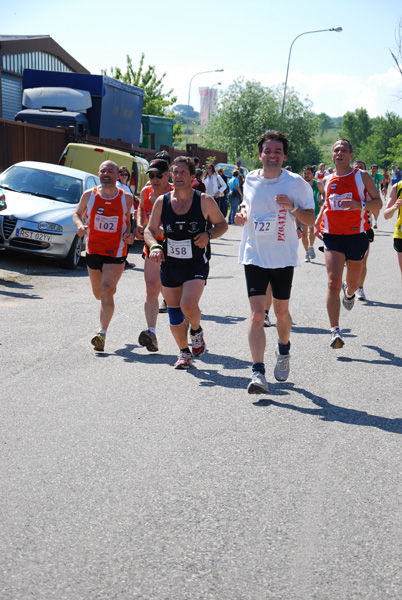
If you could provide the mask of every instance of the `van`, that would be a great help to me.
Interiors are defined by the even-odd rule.
[[[142,189],[149,180],[146,174],[149,164],[147,160],[141,157],[119,150],[102,146],[78,143],[71,143],[66,146],[60,159],[58,164],[78,169],[98,176],[99,167],[105,160],[110,160],[116,163],[119,167],[126,166],[131,175],[129,185],[134,195],[139,195]]]

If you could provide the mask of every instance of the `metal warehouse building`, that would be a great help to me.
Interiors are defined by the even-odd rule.
[[[12,36],[0,35],[0,118],[14,120],[14,116],[22,107],[22,76],[25,68],[69,72],[90,73],[49,36],[34,35],[30,36]]]

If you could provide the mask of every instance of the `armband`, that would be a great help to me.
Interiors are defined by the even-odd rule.
[[[296,209],[297,211],[299,207],[298,206],[294,204],[294,206],[292,210],[290,210],[288,211],[292,214],[296,212]]]
[[[154,249],[158,249],[163,250],[163,246],[160,244],[155,244],[150,247],[150,251],[151,253]]]

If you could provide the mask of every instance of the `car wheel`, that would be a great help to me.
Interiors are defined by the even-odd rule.
[[[60,267],[68,269],[75,269],[78,265],[81,257],[81,253],[83,249],[84,245],[84,239],[76,235],[70,248],[69,252],[67,256],[64,260],[60,262]]]

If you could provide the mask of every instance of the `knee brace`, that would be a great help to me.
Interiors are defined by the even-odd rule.
[[[171,326],[176,326],[181,325],[184,321],[184,316],[180,307],[169,307],[168,305],[167,310],[169,317],[169,321]]]

